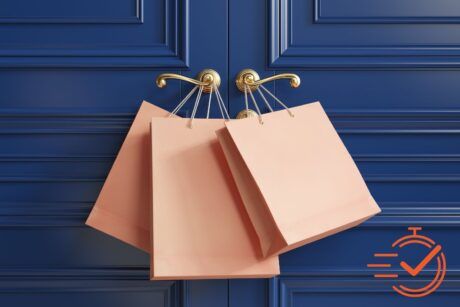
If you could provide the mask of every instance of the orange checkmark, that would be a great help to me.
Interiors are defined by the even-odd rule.
[[[438,245],[430,251],[418,265],[414,268],[413,268],[404,261],[400,261],[400,266],[407,271],[410,275],[415,277],[415,276],[419,274],[422,269],[432,260],[441,249],[441,245]]]

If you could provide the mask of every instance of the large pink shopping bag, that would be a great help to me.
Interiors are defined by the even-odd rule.
[[[224,121],[220,119],[195,119],[193,127],[189,124],[190,119],[178,119],[152,118],[152,178],[153,184],[152,233],[151,280],[169,279],[240,278],[270,277],[279,274],[278,256],[262,258],[255,231],[248,217],[216,136],[215,131],[224,127]]]
[[[284,110],[262,115],[263,123],[256,117],[227,122],[225,129],[219,130],[217,134],[248,213],[257,233],[260,246],[264,255],[279,254],[357,225],[381,211],[371,195],[358,169],[318,101],[290,109],[292,114]]]
[[[151,205],[150,160],[150,122],[152,117],[167,117],[170,112],[144,101],[139,110],[120,150],[106,180],[94,206],[86,222],[90,226],[150,253],[150,209]]]

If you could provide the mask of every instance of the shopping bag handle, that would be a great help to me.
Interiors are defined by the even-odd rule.
[[[295,117],[293,113],[285,104],[263,85],[264,83],[276,80],[283,79],[289,79],[291,87],[296,88],[300,86],[301,81],[299,76],[295,74],[291,73],[287,73],[275,75],[261,80],[256,71],[249,69],[244,69],[237,75],[236,82],[238,89],[244,93],[246,113],[247,115],[249,113],[248,96],[248,92],[250,96],[253,104],[256,109],[260,124],[263,124],[262,114],[253,94],[253,91],[257,91],[267,107],[270,111],[270,113],[274,111],[264,94],[262,90],[269,95],[278,103],[285,108],[291,117]]]
[[[270,111],[270,112],[274,112],[273,108],[270,105],[268,101],[263,93],[260,89],[261,88],[268,94],[277,102],[288,112],[291,117],[294,117],[294,114],[290,108],[285,104],[266,88],[261,84],[257,87],[257,90],[259,94],[263,100],[265,104]],[[245,85],[244,89],[245,105],[246,111],[249,112],[248,99],[248,91],[249,93],[252,101],[256,109],[258,116],[260,124],[263,124],[263,121],[261,112],[250,88],[248,85]]]
[[[210,114],[210,109],[213,92],[215,92],[216,99],[223,119],[226,120],[230,120],[229,114],[219,90],[220,82],[220,77],[218,73],[211,69],[204,69],[197,77],[198,80],[172,73],[162,74],[158,76],[156,82],[158,87],[163,88],[166,84],[166,79],[176,79],[189,82],[196,85],[192,89],[179,103],[169,115],[169,117],[176,115],[179,111],[198,89],[198,93],[195,99],[190,120],[190,127],[192,127],[193,123],[203,92],[209,93],[206,118],[208,119]]]

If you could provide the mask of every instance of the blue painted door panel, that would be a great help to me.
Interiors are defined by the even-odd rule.
[[[458,89],[460,54],[458,35],[460,7],[455,1],[299,0],[212,1],[158,0],[69,1],[8,1],[0,3],[0,247],[0,306],[17,306],[171,306],[293,307],[302,306],[365,306],[456,305],[459,291],[458,274],[460,255],[457,236],[460,223],[460,133]],[[254,68],[264,77],[280,72],[295,72],[302,77],[300,89],[291,89],[286,81],[273,82],[267,86],[291,107],[320,99],[383,210],[382,214],[356,228],[287,253],[281,257],[282,276],[268,280],[230,280],[148,282],[148,255],[85,226],[84,221],[96,198],[140,103],[143,98],[169,110],[191,89],[189,85],[171,81],[165,89],[159,89],[153,84],[156,75],[165,71],[193,76],[204,68],[215,68],[222,77],[221,91],[233,117],[244,108],[243,96],[234,85],[234,77],[242,68]],[[448,264],[447,280],[434,295],[420,300],[410,300],[393,294],[385,282],[374,280],[364,265],[372,260],[372,253],[402,235],[410,225],[420,225],[445,247]]]
[[[109,9],[104,1],[82,0],[77,2],[53,0],[32,1],[22,0],[5,0],[0,3],[1,18],[0,19],[1,23],[66,23],[76,23],[80,24],[89,23],[99,23],[103,24],[120,23],[141,23],[143,14],[143,1],[139,0],[112,0]],[[154,4],[163,5],[159,2]]]
[[[166,0],[162,1],[142,0],[118,0],[109,2],[100,0],[70,1],[48,0],[39,2],[31,0],[3,1],[0,7],[0,35],[2,36],[1,65],[7,67],[120,67],[154,68],[163,67],[188,68],[188,41],[187,32],[189,21],[188,0]]]

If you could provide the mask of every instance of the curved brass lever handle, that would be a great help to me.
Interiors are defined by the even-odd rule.
[[[191,78],[177,74],[173,73],[167,73],[161,74],[157,77],[156,81],[157,87],[162,88],[167,85],[166,79],[176,79],[188,82],[203,87],[203,92],[208,93],[210,92],[213,86],[219,87],[221,83],[221,79],[219,74],[215,70],[209,69],[205,69],[198,74],[196,79]]]
[[[272,76],[261,80],[257,72],[251,69],[245,69],[240,71],[236,78],[236,83],[237,87],[240,91],[244,92],[245,86],[249,86],[249,88],[252,92],[256,90],[262,84],[272,81],[282,79],[290,79],[290,84],[292,88],[296,88],[300,86],[301,81],[299,76],[295,74],[291,73],[285,73]]]

